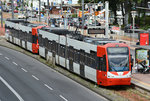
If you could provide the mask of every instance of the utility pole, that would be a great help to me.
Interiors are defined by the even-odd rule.
[[[82,32],[84,35],[84,0],[82,0]]]
[[[12,19],[14,19],[14,0],[11,0],[12,13]]]
[[[31,11],[32,17],[31,15],[31,20],[32,22],[33,10],[33,0],[31,2]]]
[[[22,13],[23,15],[24,7],[24,0],[22,0]]]
[[[109,2],[107,0],[105,3],[105,37],[108,38],[108,34],[109,26]]]
[[[63,7],[62,4],[62,0],[61,1],[61,16],[62,14]]]
[[[49,0],[47,0],[47,25],[49,25]]]
[[[1,6],[0,10],[1,16],[1,26],[3,29],[3,12],[2,1],[0,1],[0,6]]]
[[[41,5],[41,0],[39,0],[39,10],[38,14],[39,18],[39,22],[41,22],[41,16],[40,11],[41,13],[41,7],[40,9]]]

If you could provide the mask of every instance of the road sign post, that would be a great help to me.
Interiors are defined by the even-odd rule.
[[[131,11],[133,20],[133,37],[134,35],[135,25],[135,21],[136,11]],[[134,40],[133,41],[134,43]]]

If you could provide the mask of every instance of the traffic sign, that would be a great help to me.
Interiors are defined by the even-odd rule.
[[[104,34],[105,36],[105,29],[103,28],[89,28],[88,30],[88,34]]]

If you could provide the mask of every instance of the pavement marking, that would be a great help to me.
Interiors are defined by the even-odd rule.
[[[3,55],[1,52],[0,55]]]
[[[40,80],[35,76],[33,75],[31,76],[37,80]]]
[[[0,75],[0,80],[11,90],[20,101],[24,101],[23,98],[11,87]]]
[[[53,90],[51,87],[46,84],[43,85],[46,86],[48,89]]]
[[[24,72],[28,72],[26,69],[22,68],[21,68]]]
[[[8,60],[10,59],[8,57],[4,57]]]
[[[18,66],[18,64],[14,62],[11,63],[16,64],[14,65]]]
[[[61,95],[59,95],[64,101],[68,101],[66,98]]]
[[[150,86],[149,84],[143,82],[133,78],[131,79],[142,84],[148,86]]]

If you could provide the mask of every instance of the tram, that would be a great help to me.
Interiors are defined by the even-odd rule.
[[[5,24],[6,30],[6,39],[11,42],[20,46],[32,52],[33,53],[39,53],[39,55],[47,60],[59,65],[78,75],[82,77],[90,80],[98,84],[99,85],[105,86],[124,85],[130,85],[131,83],[131,65],[130,48],[124,43],[115,40],[104,38],[94,38],[81,35],[79,32],[70,31],[66,29],[57,27],[58,28],[54,27],[54,28],[50,27],[33,24],[27,22],[16,20],[7,20]]]

